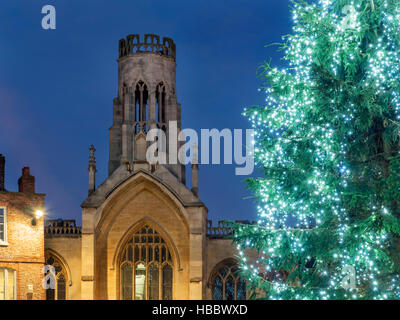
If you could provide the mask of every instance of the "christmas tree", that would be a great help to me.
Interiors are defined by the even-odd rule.
[[[258,223],[251,225],[234,224],[234,241],[237,245],[243,277],[256,298],[281,299],[400,299],[400,49],[400,0],[321,0],[312,2],[292,1],[294,26],[292,34],[284,37],[282,47],[286,68],[273,68],[270,63],[263,64],[262,74],[265,78],[266,105],[247,108],[244,113],[250,120],[254,129],[255,158],[263,177],[248,180],[248,186],[258,198]],[[248,262],[246,249],[259,250],[259,260],[254,263]]]

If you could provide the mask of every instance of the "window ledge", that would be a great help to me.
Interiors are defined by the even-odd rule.
[[[8,242],[0,241],[0,247],[5,246],[3,247],[9,246],[9,243]]]

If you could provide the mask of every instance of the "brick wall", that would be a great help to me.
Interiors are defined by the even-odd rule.
[[[30,193],[0,192],[0,207],[7,207],[7,244],[0,245],[0,267],[5,267],[13,269],[17,271],[17,299],[21,300],[30,299],[38,300],[45,299],[45,293],[41,283],[43,277],[42,270],[44,263],[44,224],[43,217],[37,220],[36,224],[32,222],[35,210],[43,210],[44,200],[44,195]],[[28,288],[30,284],[33,288],[33,293]]]

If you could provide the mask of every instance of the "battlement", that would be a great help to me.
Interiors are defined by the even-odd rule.
[[[45,226],[45,233],[46,237],[80,237],[82,233],[81,227],[77,226],[75,220],[65,220],[59,219],[57,220],[47,220]],[[207,224],[207,237],[213,239],[224,239],[233,236],[233,230],[231,229],[226,221],[218,221],[217,225],[213,225],[213,221],[208,219]],[[251,225],[255,225],[256,222],[237,220],[236,223]]]
[[[211,220],[207,220],[207,236],[208,238],[217,239],[222,239],[227,238],[233,236],[233,230],[229,227],[227,222],[225,221],[219,221],[217,222],[217,226],[213,226],[213,221]],[[237,220],[236,223],[253,225],[257,223],[255,222]]]
[[[56,220],[48,220],[46,221],[45,230],[45,236],[48,237],[80,237],[81,235],[81,227],[77,226],[76,225],[76,221],[74,220],[65,220],[60,219]]]
[[[137,34],[127,35],[126,39],[119,39],[119,58],[126,56],[131,55],[138,53],[152,53],[172,58],[175,62],[176,56],[176,48],[175,44],[172,39],[165,37],[162,40],[162,44],[159,35],[149,34],[144,34],[144,41],[141,41],[140,37],[141,36]]]

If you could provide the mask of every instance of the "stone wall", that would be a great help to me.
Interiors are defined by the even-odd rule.
[[[75,221],[71,220],[65,221],[47,221],[46,225],[45,250],[59,259],[67,273],[67,300],[81,300],[81,259],[82,255],[81,251],[82,247],[81,228],[75,226]]]
[[[190,255],[191,243],[197,240],[191,240],[190,227],[188,222],[189,217],[186,211],[182,206],[174,201],[165,189],[143,178],[139,178],[135,181],[120,186],[118,192],[114,193],[98,211],[98,221],[95,228],[97,231],[95,235],[95,299],[119,299],[119,281],[118,250],[126,238],[138,225],[146,223],[159,232],[168,245],[173,256],[174,264],[174,289],[173,293],[174,299],[190,299],[190,276],[194,273],[193,278],[201,278],[201,269],[196,273],[196,265],[201,262],[201,255],[194,262]],[[195,245],[201,249],[201,242]],[[201,286],[199,292],[201,297]]]

